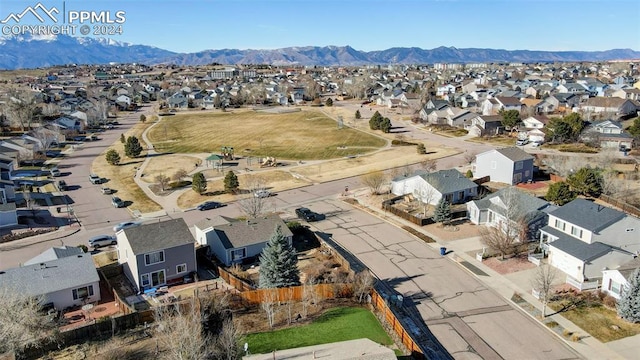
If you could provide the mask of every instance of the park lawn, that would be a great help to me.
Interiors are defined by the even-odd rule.
[[[159,123],[151,129],[148,135],[157,151],[176,153],[219,153],[222,146],[233,147],[236,155],[250,156],[269,156],[278,159],[300,160],[329,159],[361,154],[371,152],[386,145],[387,141],[380,137],[346,127],[339,129],[336,121],[317,111],[306,111],[278,114],[245,111],[245,112],[218,114],[193,112],[162,117]]]
[[[248,334],[245,340],[249,345],[249,350],[253,353],[268,353],[276,350],[280,350],[364,338],[368,338],[373,341],[385,345],[392,345],[392,341],[375,316],[368,309],[356,307],[341,307],[328,310],[310,324],[276,331]]]
[[[636,324],[630,323],[618,317],[616,311],[608,309],[600,304],[596,306],[578,306],[562,312],[560,314],[572,322],[581,329],[600,341],[607,342],[621,339],[623,338],[640,334],[640,324]],[[550,307],[557,311],[563,308],[565,303],[559,301],[550,303]],[[614,329],[616,325],[620,329]]]

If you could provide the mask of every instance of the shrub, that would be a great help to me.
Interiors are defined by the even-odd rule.
[[[551,322],[547,322],[545,325],[550,328],[554,328],[560,325],[555,321],[549,321]]]
[[[394,146],[412,146],[417,145],[416,143],[412,142],[404,141],[406,140],[393,139],[391,143]]]
[[[430,237],[412,228],[407,226],[403,226],[402,228],[406,231],[419,238],[427,243],[434,243],[435,241]]]
[[[303,233],[305,229],[300,222],[296,221],[288,221],[290,222],[286,222],[286,224],[290,231],[295,234],[299,234]]]
[[[571,337],[571,341],[576,342],[581,340],[581,336],[578,334],[573,334]]]
[[[573,335],[573,332],[569,331],[568,329],[564,329],[563,332],[563,336],[567,337]]]
[[[603,300],[602,298],[602,304],[607,308],[615,310],[616,309],[617,301],[614,297],[610,296],[605,296]]]
[[[468,169],[470,170],[467,170],[465,176],[468,178],[473,178],[473,174],[472,170]]]

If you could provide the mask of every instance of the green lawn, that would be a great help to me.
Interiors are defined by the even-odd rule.
[[[319,112],[311,111],[277,114],[244,111],[236,113],[204,113],[192,112],[162,117],[159,123],[150,130],[149,137],[158,151],[177,153],[219,153],[222,146],[233,147],[237,155],[268,156],[278,159],[301,160],[328,159],[367,153],[382,147],[387,143],[385,139],[363,132],[346,127],[339,129],[336,122]]]
[[[273,351],[356,339],[366,338],[384,345],[392,345],[392,341],[380,324],[376,317],[368,310],[364,308],[342,307],[328,310],[311,324],[303,326],[268,332],[248,334],[245,341],[249,344],[249,348],[252,353],[268,353]]]

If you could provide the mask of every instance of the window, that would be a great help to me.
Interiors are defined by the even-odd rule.
[[[523,166],[523,162],[521,161],[515,163],[515,170],[522,170]]]
[[[458,191],[458,200],[464,200],[465,196],[465,192],[464,191],[460,191],[459,193]]]
[[[563,231],[565,230],[565,224],[564,222],[559,220],[560,219],[556,219],[555,222],[555,227]]]
[[[74,300],[83,299],[87,298],[94,295],[93,286],[94,285],[90,285],[88,286],[75,289],[72,290]]]
[[[580,229],[574,226],[572,226],[571,233],[574,236],[578,238],[581,238],[582,236],[582,229]]]
[[[621,284],[614,281],[610,279],[609,284],[608,290],[615,294],[620,294],[621,292]]]
[[[529,170],[525,170],[525,177],[527,177],[527,179],[530,175],[530,171]]]
[[[493,223],[494,221],[494,217],[495,217],[493,212],[491,211],[489,211],[488,214],[488,221],[489,223]]]
[[[144,274],[142,275],[141,276],[141,286],[144,287],[148,286],[150,283],[149,274]]]
[[[246,255],[246,249],[244,248],[240,249],[237,249],[232,251],[232,261],[243,259]]]
[[[164,251],[158,251],[160,252],[148,253],[150,254],[145,254],[145,263],[146,265],[150,265],[162,262],[164,262]]]
[[[187,265],[185,264],[181,264],[176,266],[176,273],[179,274],[187,272]]]

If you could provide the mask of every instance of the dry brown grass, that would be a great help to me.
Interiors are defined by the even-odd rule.
[[[143,213],[158,211],[162,209],[160,205],[147,197],[143,190],[138,187],[133,178],[137,167],[141,165],[146,155],[146,151],[142,152],[139,158],[131,159],[127,158],[124,154],[124,145],[118,140],[97,157],[93,162],[91,171],[109,180],[106,186],[117,190],[118,197],[126,201],[130,201],[133,203],[127,208],[131,211],[137,210]],[[110,149],[114,149],[119,152],[122,158],[120,165],[114,166],[108,164],[105,159],[105,153]],[[125,137],[136,136],[141,140],[141,135],[145,128],[151,125],[152,122],[148,121],[145,124],[139,123],[134,126],[125,133]]]
[[[144,175],[141,179],[148,183],[155,183],[155,176],[162,174],[172,179],[177,170],[183,169],[188,172],[194,168],[194,164],[201,164],[202,160],[195,156],[167,154],[150,158],[144,170]]]

